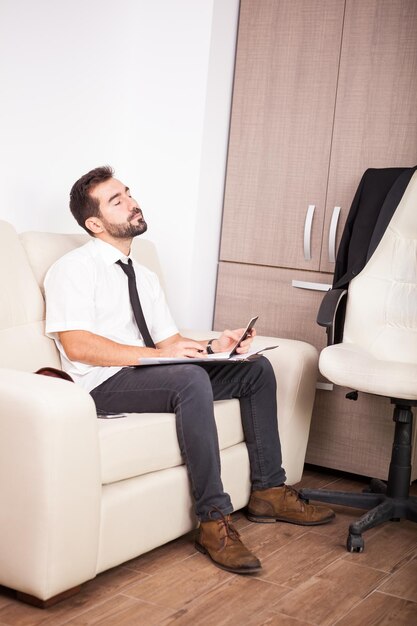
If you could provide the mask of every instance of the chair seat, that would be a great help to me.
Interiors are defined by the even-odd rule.
[[[320,353],[319,368],[322,374],[336,384],[363,392],[389,397],[417,400],[417,364],[413,364],[394,361],[380,360],[358,345],[351,343],[342,343],[329,346]]]

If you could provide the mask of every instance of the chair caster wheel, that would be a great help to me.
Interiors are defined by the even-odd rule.
[[[347,551],[351,552],[356,552],[360,553],[363,552],[364,548],[364,540],[363,540],[361,535],[354,535],[350,533],[348,536],[347,543]]]
[[[362,490],[362,494],[363,493],[386,494],[387,490],[387,484],[382,481],[378,479],[372,479],[369,485]]]

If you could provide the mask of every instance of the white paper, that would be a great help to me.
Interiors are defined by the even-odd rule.
[[[182,363],[193,364],[203,362],[241,362],[249,359],[255,355],[260,354],[264,351],[276,348],[279,346],[271,346],[256,350],[248,351],[247,353],[230,356],[230,352],[216,353],[211,355],[207,355],[203,357],[186,357],[182,358],[174,357],[163,357],[141,358],[139,364],[140,366],[145,365],[153,365],[176,364]]]

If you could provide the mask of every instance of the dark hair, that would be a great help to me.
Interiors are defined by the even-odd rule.
[[[97,199],[93,198],[90,194],[93,189],[99,184],[113,177],[115,171],[109,166],[103,166],[94,169],[84,175],[78,180],[74,184],[70,192],[70,210],[79,225],[87,231],[91,235],[91,231],[85,225],[85,221],[90,217],[100,217],[99,203]]]

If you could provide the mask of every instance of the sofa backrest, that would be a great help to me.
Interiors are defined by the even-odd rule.
[[[30,371],[35,371],[42,366],[60,367],[60,361],[53,341],[44,336],[44,315],[45,309],[43,297],[34,276],[24,249],[14,228],[6,222],[0,220],[0,367]]]
[[[65,234],[34,232],[23,233],[19,236],[10,224],[0,220],[0,367],[30,371],[34,371],[44,366],[60,367],[60,360],[54,342],[44,335],[45,305],[43,294],[43,283],[46,272],[57,259],[74,248],[84,244],[90,237],[86,234]],[[158,274],[163,283],[161,270],[155,247],[151,241],[141,240],[133,240],[132,253],[137,260]]]
[[[82,245],[89,241],[90,237],[86,234],[66,234],[42,232],[31,231],[22,233],[19,237],[24,248],[38,285],[43,293],[43,285],[45,276],[50,266],[62,256],[73,249]],[[154,244],[148,240],[135,238],[133,241],[132,248],[132,254],[136,260],[150,269],[157,274],[163,286],[163,280],[161,268]]]

